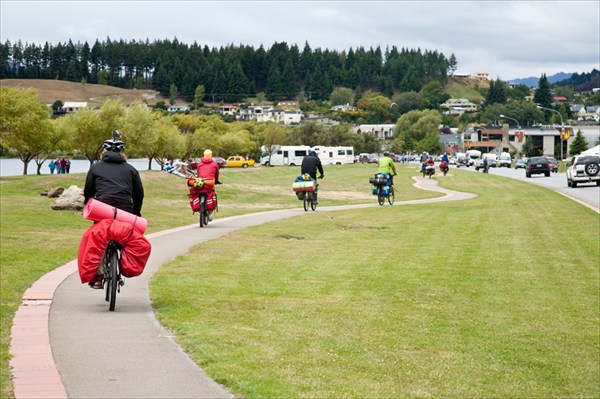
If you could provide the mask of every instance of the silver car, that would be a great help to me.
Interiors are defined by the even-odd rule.
[[[600,156],[596,155],[577,155],[570,161],[566,172],[567,180],[567,185],[574,188],[581,183],[596,183],[596,185],[600,185]]]

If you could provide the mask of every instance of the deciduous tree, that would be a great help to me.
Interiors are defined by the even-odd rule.
[[[353,104],[353,93],[351,89],[344,87],[337,87],[331,92],[330,99],[331,105],[338,105]]]
[[[269,156],[269,162],[270,164],[272,154],[278,151],[281,146],[285,143],[286,137],[286,132],[284,127],[278,124],[268,122],[264,129],[264,140],[262,144],[264,146],[264,150]]]
[[[48,108],[39,101],[37,91],[33,89],[8,88],[0,90],[0,144],[4,147],[14,149],[23,163],[23,174],[27,175],[28,163],[42,152],[51,148],[50,137],[53,127],[50,121]]]

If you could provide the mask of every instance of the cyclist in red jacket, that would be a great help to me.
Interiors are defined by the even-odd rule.
[[[198,178],[210,179],[214,179],[215,184],[217,184],[219,177],[219,167],[216,161],[212,157],[212,152],[210,149],[206,149],[203,156],[198,163],[197,170],[197,174]],[[208,211],[208,217],[209,221],[212,221],[212,211]]]

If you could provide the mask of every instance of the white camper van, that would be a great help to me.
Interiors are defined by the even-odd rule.
[[[316,146],[312,148],[317,154],[321,161],[322,165],[329,165],[336,164],[334,165],[350,164],[354,164],[354,156],[353,147],[339,146],[336,147],[332,146]]]
[[[266,150],[264,146],[260,149],[263,151],[260,160],[260,164],[264,166],[281,166],[286,165],[293,166],[297,166],[301,165],[303,159],[312,148],[308,146],[301,145],[299,146],[280,146],[278,150],[270,154]]]

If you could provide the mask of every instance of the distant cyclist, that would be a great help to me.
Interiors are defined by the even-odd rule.
[[[301,166],[301,176],[308,175],[314,180],[317,181],[317,170],[319,173],[318,177],[322,179],[324,176],[323,167],[321,162],[317,154],[314,150],[309,150],[308,155],[303,158]],[[318,189],[318,184],[317,183],[315,189],[315,195]]]
[[[124,143],[120,139],[119,131],[113,131],[113,139],[104,141],[103,146],[104,151],[101,162],[93,163],[87,174],[84,189],[84,205],[93,198],[104,203],[130,213],[141,216],[141,212],[144,195],[143,185],[137,169],[127,162],[122,153],[125,148]],[[103,288],[97,278],[92,288]],[[103,272],[100,267],[98,273]]]
[[[378,174],[387,174],[390,179],[390,183],[393,184],[393,176],[397,175],[395,166],[393,161],[390,157],[387,151],[383,153],[383,157],[380,158],[378,162]]]

